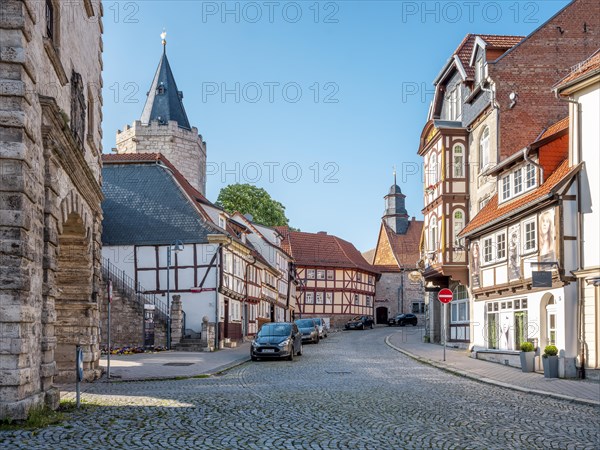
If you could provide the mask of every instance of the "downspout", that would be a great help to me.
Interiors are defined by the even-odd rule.
[[[523,154],[524,160],[528,163],[532,164],[535,167],[537,167],[540,173],[540,181],[539,185],[541,186],[544,182],[544,170],[542,166],[529,158],[528,155],[529,149],[530,151],[530,146],[528,146],[523,149]]]
[[[248,272],[249,268],[255,266],[255,265],[257,261],[256,257],[255,257],[251,255],[253,259],[252,263],[246,265],[245,282],[245,287],[246,291],[245,300],[246,307],[242,309],[244,314],[243,322],[245,322],[245,326],[246,336],[250,333],[248,333],[249,326],[248,311],[249,306],[248,305]]]
[[[578,338],[580,349],[580,361],[581,365],[580,372],[580,378],[584,380],[586,376],[585,369],[585,353],[587,345],[585,341],[583,333],[584,313],[582,302],[583,302],[584,280],[577,276],[577,288],[578,300],[577,304],[578,312]],[[577,173],[577,205],[578,211],[577,215],[578,237],[577,268],[578,272],[584,268],[584,233],[582,212],[581,185],[581,173]],[[566,98],[562,97],[558,94],[558,90],[555,90],[555,95],[558,100],[570,103],[574,105],[576,110],[575,116],[576,120],[576,127],[575,131],[577,142],[577,164],[581,164],[582,160],[581,103],[571,98]]]
[[[401,298],[402,312],[404,315],[404,278],[405,272],[403,266],[401,269],[401,279],[400,290]]]
[[[496,159],[495,163],[497,164],[499,162],[500,142],[499,118],[500,114],[500,107],[496,100],[495,95],[495,90],[490,88],[486,88],[482,82],[481,87],[482,91],[490,93],[490,104],[492,108],[496,110]],[[491,87],[492,81],[490,77],[487,77],[486,81],[488,82]],[[481,161],[478,161],[478,163],[481,168]]]

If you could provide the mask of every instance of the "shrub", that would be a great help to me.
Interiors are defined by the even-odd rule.
[[[549,345],[545,347],[543,356],[545,357],[552,356],[556,356],[558,353],[558,349],[556,346],[552,345]]]
[[[526,352],[530,352],[534,351],[534,347],[532,343],[530,342],[523,342],[520,347],[521,351]]]

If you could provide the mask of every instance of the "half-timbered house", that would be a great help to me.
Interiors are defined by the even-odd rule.
[[[520,366],[518,355],[522,342],[529,340],[542,349],[547,345],[556,345],[560,351],[560,375],[570,377],[576,376],[575,363],[577,348],[577,291],[571,271],[576,269],[577,239],[578,232],[576,224],[577,199],[574,181],[581,165],[570,165],[568,157],[568,117],[553,125],[543,132],[536,141],[494,167],[489,173],[497,180],[497,192],[490,201],[470,222],[461,233],[470,249],[470,282],[474,298],[473,307],[474,331],[472,339],[478,357]]]
[[[311,233],[292,231],[286,227],[275,227],[283,237],[282,246],[295,261],[299,287],[297,305],[297,317],[322,317],[330,320],[331,325],[337,327],[342,326],[349,318],[359,315],[373,315],[374,307],[375,287],[379,274],[363,257],[351,243],[325,232]]]

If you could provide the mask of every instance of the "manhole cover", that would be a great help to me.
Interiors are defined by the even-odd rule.
[[[194,364],[195,363],[189,362],[172,362],[170,363],[165,363],[164,366],[190,366]]]

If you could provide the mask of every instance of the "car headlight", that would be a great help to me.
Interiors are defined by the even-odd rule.
[[[290,344],[290,340],[288,339],[285,340],[278,344],[279,347],[284,347]]]
[[[258,347],[259,345],[257,341],[252,341],[252,344],[250,344],[254,347]]]

